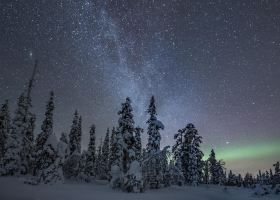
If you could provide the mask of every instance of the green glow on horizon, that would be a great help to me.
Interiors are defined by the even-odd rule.
[[[220,148],[214,149],[216,153],[217,159],[222,159],[226,161],[231,161],[245,159],[250,159],[263,158],[266,156],[280,155],[280,141],[272,141],[274,142],[265,143],[261,144],[261,143],[252,144],[244,145],[229,145],[229,147],[225,148]],[[205,154],[204,158],[208,158],[209,154]]]

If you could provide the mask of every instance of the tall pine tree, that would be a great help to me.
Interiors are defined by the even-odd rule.
[[[109,129],[108,127],[105,138],[103,142],[102,150],[101,165],[101,175],[100,173],[101,179],[109,179]]]
[[[53,134],[53,122],[54,102],[54,94],[55,93],[51,92],[49,101],[47,103],[45,115],[45,118],[42,125],[41,126],[41,132],[36,139],[36,159],[35,164],[34,173],[36,176],[39,172],[41,169],[42,171],[45,166],[45,157],[47,152],[44,152],[44,148],[49,136]]]
[[[71,128],[69,136],[69,146],[70,154],[63,167],[63,171],[65,175],[66,178],[71,179],[77,180],[80,177],[78,177],[80,170],[81,172],[80,165],[80,160],[82,159],[81,154],[81,146],[82,126],[82,118],[80,117],[79,116],[77,111],[75,111]]]
[[[147,150],[148,154],[158,153],[160,150],[160,146],[161,136],[159,130],[164,128],[163,124],[159,121],[157,119],[156,114],[157,116],[155,101],[154,96],[151,96],[149,107],[147,111],[148,112],[150,116],[147,122],[148,126],[148,132],[147,130],[148,137]]]
[[[175,153],[180,154],[176,156],[179,157],[181,156],[181,161],[183,173],[185,178],[185,182],[192,185],[196,185],[200,182],[202,181],[202,175],[203,163],[202,159],[203,155],[202,151],[200,150],[200,146],[202,137],[198,135],[198,131],[192,123],[189,123],[185,128],[178,131],[177,137],[175,136],[177,139],[176,146],[174,147],[177,147],[177,153],[175,150]],[[181,145],[182,137],[183,138],[183,142]],[[181,148],[181,153],[180,151]]]
[[[81,130],[80,122],[81,118],[79,118],[78,111],[76,110],[74,114],[73,122],[71,128],[69,136],[69,142],[70,154],[76,153],[79,154],[81,153],[81,134],[80,130]]]
[[[116,145],[117,147],[116,138],[116,134],[115,127],[113,127],[111,132],[110,141],[110,145],[109,160],[109,170],[111,170],[111,168],[113,164],[113,163],[116,159],[116,153],[117,149]]]
[[[97,159],[95,167],[95,173],[97,178],[100,179],[102,178],[102,137],[100,143],[101,144],[99,144],[97,152]]]
[[[150,116],[147,122],[148,126],[147,135],[148,133],[148,141],[146,151],[147,149],[143,163],[143,170],[145,182],[147,186],[147,187],[154,188],[159,188],[162,181],[163,173],[161,158],[161,154],[160,147],[161,136],[159,131],[160,129],[164,129],[164,125],[158,120],[157,119],[156,114],[157,116],[155,101],[154,96],[152,96],[150,100],[150,103],[148,108],[147,111]]]
[[[12,122],[12,128],[9,136],[6,142],[5,148],[6,150],[3,160],[3,167],[4,171],[2,173],[6,175],[20,175],[24,169],[21,162],[22,161],[21,157],[23,146],[23,139],[27,127],[25,121],[25,102],[26,98],[23,92],[18,99],[17,106],[17,108],[15,112],[15,115]]]
[[[90,129],[90,140],[88,145],[88,149],[86,161],[86,167],[85,172],[87,175],[87,176],[91,177],[95,176],[94,169],[95,169],[96,155],[95,150],[96,152],[95,142],[96,138],[95,133],[95,125],[92,125]]]
[[[125,103],[122,103],[122,108],[118,113],[120,117],[118,121],[119,126],[118,127],[118,131],[122,135],[123,139],[122,150],[123,148],[122,161],[122,166],[121,168],[124,175],[123,178],[122,188],[124,191],[131,192],[137,192],[141,190],[142,190],[142,176],[139,162],[137,160],[136,162],[135,143],[135,139],[133,134],[135,130],[134,127],[134,123],[132,111],[131,102],[130,98],[127,97]]]
[[[49,101],[47,103],[45,115],[45,118],[41,127],[41,132],[38,136],[36,143],[36,153],[37,153],[36,157],[35,174],[37,178],[37,183],[52,183],[63,180],[62,167],[60,163],[61,159],[59,156],[57,149],[58,145],[58,141],[53,132],[53,123],[54,101],[54,94],[55,93],[51,92]]]

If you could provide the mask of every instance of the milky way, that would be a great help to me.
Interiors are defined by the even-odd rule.
[[[15,108],[16,99],[30,76],[35,58],[39,59],[39,67],[33,94],[33,110],[37,115],[37,123],[36,132],[39,133],[49,90],[54,90],[56,107],[55,118],[55,132],[58,137],[63,132],[69,132],[73,114],[76,108],[83,117],[83,148],[87,145],[90,125],[94,123],[97,127],[98,137],[104,137],[107,128],[116,125],[121,102],[128,96],[132,99],[136,124],[146,129],[147,112],[146,111],[150,95],[155,95],[158,111],[158,119],[164,123],[166,128],[162,133],[162,146],[173,144],[173,135],[188,122],[193,122],[203,137],[203,151],[208,156],[210,148],[215,148],[219,158],[223,158],[227,164],[226,167],[242,173],[271,167],[280,156],[280,90],[280,2],[276,0],[266,1],[207,1],[203,0],[169,1],[92,1],[88,0],[74,1],[9,1],[5,0],[0,3],[1,10],[0,17],[1,36],[0,41],[0,103],[8,98]],[[146,132],[141,139],[146,143]]]

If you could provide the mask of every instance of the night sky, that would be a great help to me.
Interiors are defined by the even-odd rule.
[[[204,142],[202,146],[204,153],[208,156],[211,148],[215,148],[218,157],[225,160],[227,169],[231,168],[235,172],[243,173],[247,171],[255,172],[259,169],[269,169],[280,157],[280,0],[215,0],[211,1],[201,0],[141,0],[119,1],[61,0],[54,1],[44,0],[12,1],[0,0],[0,104],[6,99],[10,99],[12,112],[15,108],[16,100],[31,74],[35,58],[40,61],[34,89],[32,93],[33,103],[32,111],[37,115],[36,134],[40,133],[40,127],[45,111],[45,106],[50,90],[55,91],[55,134],[59,137],[62,132],[69,133],[74,111],[78,109],[83,118],[83,149],[88,143],[90,124],[96,124],[98,138],[105,135],[106,129],[116,125],[118,117],[117,112],[127,96],[131,97],[136,124],[146,129],[147,115],[146,111],[151,95],[155,95],[158,111],[158,117],[165,125],[165,129],[162,133],[161,147],[174,144],[173,135],[190,121],[195,124]],[[142,139],[145,144],[147,139],[145,130]]]

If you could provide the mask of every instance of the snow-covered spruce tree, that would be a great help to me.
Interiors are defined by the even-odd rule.
[[[69,137],[69,146],[70,154],[63,167],[63,171],[66,178],[69,179],[77,179],[79,171],[79,164],[81,157],[81,142],[82,128],[81,126],[82,122],[82,118],[80,117],[79,116],[77,111],[75,111],[73,121],[70,132]]]
[[[257,178],[256,179],[258,184],[262,185],[263,183],[262,177],[262,173],[261,170],[259,170],[257,176]]]
[[[3,158],[5,154],[6,150],[5,145],[6,147],[7,140],[10,135],[11,126],[10,121],[9,104],[7,99],[4,104],[2,104],[0,112],[0,167],[1,169],[1,164],[3,160]],[[1,175],[1,171],[0,173]]]
[[[13,117],[12,125],[10,133],[10,135],[6,141],[5,149],[6,151],[2,162],[3,166],[3,170],[2,174],[5,175],[20,175],[22,171],[24,171],[23,167],[21,163],[22,160],[21,157],[23,146],[23,138],[25,133],[24,133],[27,127],[25,121],[25,97],[23,92],[18,99],[17,106],[17,110],[16,108],[14,119]]]
[[[29,87],[27,89],[24,94],[25,101],[24,102],[24,110],[23,123],[25,128],[22,134],[23,134],[22,146],[21,155],[21,163],[22,169],[21,173],[24,174],[32,174],[33,169],[35,161],[34,154],[35,147],[35,143],[34,139],[35,139],[34,135],[36,116],[30,110],[32,107],[31,99],[31,95],[32,83],[29,83]]]
[[[243,186],[247,188],[253,188],[255,185],[252,174],[248,173],[247,172],[244,178],[243,185]]]
[[[268,185],[270,184],[270,178],[269,173],[270,172],[266,171],[265,176],[265,184]]]
[[[164,125],[158,120],[157,119],[156,114],[157,116],[155,101],[154,96],[151,96],[149,107],[147,111],[148,112],[150,116],[147,122],[148,126],[148,132],[147,130],[148,137],[147,150],[148,154],[158,153],[160,150],[160,144],[161,136],[159,131],[160,129],[164,129]]]
[[[116,134],[115,127],[113,127],[112,130],[110,138],[110,147],[109,151],[110,149],[109,154],[109,169],[110,171],[113,163],[116,159]]]
[[[115,137],[112,148],[112,156],[111,173],[110,171],[111,177],[110,184],[112,188],[122,188],[123,184],[124,177],[123,168],[124,143],[123,137],[121,131],[120,133],[119,128],[117,128],[115,132]]]
[[[88,177],[94,177],[95,175],[95,170],[94,172],[96,159],[96,152],[95,142],[96,138],[95,133],[95,125],[92,125],[90,129],[90,140],[88,146],[88,150],[87,154],[86,163],[85,172]]]
[[[203,155],[202,151],[200,150],[200,146],[202,137],[198,135],[198,134],[197,130],[193,124],[189,123],[184,129],[182,129],[184,140],[183,139],[182,158],[182,167],[185,178],[185,182],[192,185],[196,186],[202,179],[202,175],[203,163],[202,159]]]
[[[100,178],[106,180],[110,179],[109,178],[109,129],[108,127],[105,138],[103,142],[102,150],[101,163],[101,171]]]
[[[217,167],[217,162],[214,150],[212,148],[208,161],[209,161],[210,177],[210,183],[214,184],[218,184],[219,182],[219,175]]]
[[[50,135],[53,134],[53,122],[54,102],[54,96],[53,92],[51,92],[49,101],[47,103],[45,115],[45,118],[42,125],[41,126],[41,133],[37,136],[36,141],[35,152],[36,150],[36,158],[34,172],[36,174],[38,174],[38,171],[42,169],[44,164],[43,156],[41,155],[43,152],[44,146],[46,143]]]
[[[144,130],[138,126],[138,127],[135,128],[135,152],[136,160],[140,162],[139,163],[141,162],[142,158],[142,149],[141,136],[141,132],[142,134]]]
[[[150,103],[148,108],[147,111],[150,116],[147,122],[148,126],[148,130],[147,132],[148,136],[148,140],[147,147],[146,149],[147,153],[144,160],[142,165],[143,169],[144,176],[144,180],[146,187],[151,188],[159,188],[160,186],[161,181],[162,183],[163,174],[161,166],[161,159],[160,144],[161,136],[159,131],[160,129],[164,129],[164,125],[158,120],[157,119],[156,114],[157,116],[155,101],[154,96],[152,96],[150,100]]]
[[[70,153],[69,144],[68,138],[66,133],[63,132],[61,135],[61,136],[59,140],[57,149],[58,153],[58,154],[61,158],[62,163],[64,164],[65,160],[67,160],[68,157]]]
[[[76,151],[78,153],[82,152],[81,151],[81,138],[80,127],[78,111],[76,110],[74,114],[73,122],[71,128],[69,136],[69,142],[70,154],[72,154]]]
[[[49,101],[47,103],[45,115],[45,118],[41,127],[41,132],[38,136],[36,142],[36,162],[35,169],[36,183],[46,183],[44,184],[57,182],[63,180],[63,176],[61,167],[60,162],[60,158],[57,151],[58,142],[53,132],[53,123],[54,101],[54,94],[55,93],[51,92]]]
[[[200,146],[202,142],[202,137],[198,135],[199,134],[196,134],[193,140],[194,149],[196,158],[197,165],[196,169],[198,174],[198,183],[201,183],[203,180],[203,164],[204,164],[202,159],[204,155],[200,148]],[[197,131],[195,132],[197,133]]]
[[[224,163],[223,161],[219,160],[216,165],[216,169],[218,178],[218,184],[221,185],[225,185],[226,183],[227,176],[226,178],[226,172],[225,172],[223,167]]]
[[[90,181],[90,177],[87,175],[86,170],[87,155],[88,153],[87,151],[83,151],[80,158],[79,162],[78,173],[77,180],[80,181],[84,182],[88,182]]]
[[[35,162],[35,155],[36,157],[35,150],[35,138],[34,134],[35,126],[36,116],[30,112],[28,112],[27,117],[27,128],[25,133],[25,137],[23,139],[23,147],[21,157],[22,163],[24,170],[22,173],[25,174],[32,174]]]
[[[101,144],[99,144],[97,152],[97,157],[95,158],[97,158],[95,166],[95,172],[96,178],[101,179],[102,169],[102,137],[100,143]]]
[[[129,98],[127,96],[125,103],[122,103],[122,109],[117,113],[121,116],[120,117],[118,121],[118,130],[121,134],[123,138],[123,144],[122,149],[123,147],[122,164],[122,168],[124,175],[122,187],[123,190],[129,192],[138,192],[143,190],[142,174],[139,162],[136,160],[135,149],[135,139],[133,134],[135,130],[134,127],[134,123],[132,111],[131,102]]]
[[[174,135],[175,143],[172,148],[172,152],[174,156],[176,166],[182,170],[182,166],[183,152],[183,139],[184,129],[179,129],[177,133]]]
[[[177,133],[174,135],[175,143],[172,147],[172,151],[174,159],[171,163],[170,161],[170,171],[172,183],[171,184],[179,185],[181,186],[184,182],[184,176],[182,168],[183,150],[183,135],[184,131],[183,129],[179,129]]]
[[[237,181],[237,186],[240,187],[242,186],[243,180],[242,175],[240,174],[238,174]]]
[[[233,174],[232,170],[230,170],[228,175],[227,182],[226,184],[230,186],[236,186],[237,184],[237,178],[235,174]]]

